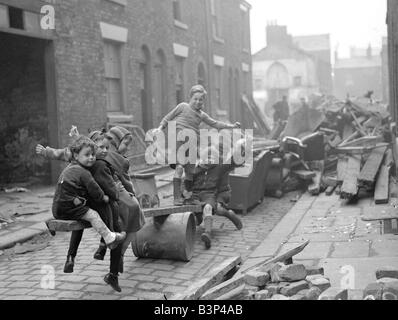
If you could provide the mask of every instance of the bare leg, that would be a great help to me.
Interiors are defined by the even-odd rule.
[[[213,209],[211,205],[207,204],[206,204],[203,210],[203,220],[205,231],[201,236],[201,239],[204,243],[207,250],[211,247],[211,233],[213,221],[213,218],[212,213]]]

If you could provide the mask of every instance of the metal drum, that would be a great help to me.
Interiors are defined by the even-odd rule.
[[[194,213],[187,212],[185,213],[178,213],[165,216],[147,219],[147,221],[143,228],[136,233],[136,236],[132,243],[133,252],[136,257],[147,258],[168,259],[182,261],[190,261],[193,255],[196,227],[196,221]]]

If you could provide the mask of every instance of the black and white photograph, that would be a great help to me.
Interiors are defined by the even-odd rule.
[[[398,300],[398,0],[0,0],[0,300],[85,300],[129,300],[138,308],[141,302],[147,319],[253,318],[274,300]]]

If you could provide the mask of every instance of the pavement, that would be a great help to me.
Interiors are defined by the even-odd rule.
[[[226,258],[239,255],[246,261],[294,204],[298,197],[298,192],[289,193],[282,199],[267,198],[258,206],[242,218],[244,228],[238,232],[231,222],[222,217],[215,216],[211,250],[206,250],[200,239],[202,227],[197,227],[193,257],[189,262],[155,259],[136,258],[130,248],[126,253],[124,261],[124,273],[119,276],[119,282],[123,290],[120,294],[104,283],[103,276],[109,271],[109,251],[103,261],[94,260],[93,255],[99,244],[99,236],[91,229],[85,230],[75,263],[74,274],[64,274],[63,269],[70,237],[70,233],[58,232],[53,238],[48,232],[42,233],[44,221],[52,217],[49,211],[54,187],[23,193],[1,194],[0,199],[0,209],[2,213],[6,208],[11,212],[20,211],[26,214],[36,209],[36,214],[22,215],[20,220],[1,230],[0,239],[3,246],[9,247],[15,243],[24,243],[7,249],[0,250],[0,300],[57,300],[61,299],[100,300],[160,300],[185,290],[195,281],[201,278]],[[161,205],[169,205],[172,200],[172,189],[170,184],[172,175],[157,178],[157,183]],[[23,242],[35,234],[34,238],[27,242]]]
[[[355,203],[349,203],[340,199],[338,195],[326,196],[325,194],[315,197],[305,193],[292,209],[283,218],[267,237],[246,260],[241,269],[243,271],[267,259],[284,252],[309,240],[311,241],[304,250],[293,258],[294,262],[312,266],[322,266],[325,271],[325,276],[329,277],[333,287],[349,289],[350,299],[362,299],[362,291],[369,284],[376,281],[375,273],[377,269],[387,267],[398,269],[398,235],[385,233],[381,221],[366,222],[361,219],[365,208],[375,206],[373,199],[366,196]],[[381,210],[385,207],[391,206],[397,199],[393,199],[388,205],[377,205]]]
[[[375,272],[378,268],[389,267],[398,268],[398,236],[393,234],[385,234],[381,222],[364,222],[361,218],[366,207],[375,206],[372,198],[366,197],[355,203],[348,203],[339,199],[338,195],[326,196],[325,194],[315,197],[306,193],[298,198],[299,192],[286,194],[282,199],[266,198],[261,204],[242,218],[244,228],[238,232],[230,222],[221,217],[215,217],[212,248],[206,251],[200,239],[201,227],[197,229],[193,259],[189,262],[138,258],[128,251],[125,258],[125,271],[119,278],[123,293],[115,293],[109,286],[104,285],[103,278],[108,269],[107,255],[105,261],[94,260],[92,256],[98,245],[98,237],[92,229],[86,230],[76,260],[75,271],[72,275],[62,273],[70,235],[69,233],[58,233],[54,238],[47,234],[46,245],[33,252],[18,254],[0,256],[0,299],[91,299],[120,300],[163,299],[175,293],[183,292],[193,281],[198,280],[227,257],[241,255],[243,262],[240,270],[244,271],[253,266],[304,242],[310,240],[309,245],[299,254],[294,257],[294,262],[324,267],[326,276],[330,278],[332,286],[348,288],[352,299],[361,299],[363,290],[367,284],[376,281]],[[15,235],[20,235],[20,239],[42,232],[41,220],[49,212],[42,212],[25,218],[14,225],[15,230],[0,230],[0,240],[3,246],[7,237],[9,244],[20,241]],[[49,190],[39,190],[32,194],[25,194],[22,204],[19,194],[6,195],[6,199],[0,197],[0,210],[14,206],[27,212],[29,207],[47,207],[51,201]],[[157,181],[166,183],[158,189],[162,206],[171,203],[171,186],[165,182],[171,181],[171,177],[164,177]],[[51,276],[55,283],[49,288],[44,280]]]

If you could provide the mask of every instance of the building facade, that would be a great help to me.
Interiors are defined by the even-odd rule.
[[[334,93],[337,98],[344,99],[348,96],[353,97],[362,97],[370,91],[373,91],[375,99],[381,100],[383,95],[382,90],[382,65],[380,52],[378,49],[375,54],[370,46],[366,49],[360,50],[352,48],[350,58],[339,59],[336,54],[336,59],[334,67]]]
[[[0,130],[9,144],[21,126],[26,127],[33,140],[57,147],[68,144],[68,131],[75,124],[82,132],[103,126],[107,123],[124,122],[139,126],[146,131],[158,125],[162,117],[178,103],[186,100],[190,87],[197,83],[203,84],[209,93],[205,110],[216,118],[233,121],[242,120],[241,97],[244,93],[251,95],[250,5],[244,0],[59,0],[0,0],[0,40],[2,48],[11,48],[6,52],[0,52],[0,62],[3,70],[0,81],[5,85],[0,95]],[[55,20],[54,28],[46,29],[51,23],[52,13]],[[54,166],[54,176],[59,170]]]
[[[273,113],[272,106],[275,102],[280,101],[284,95],[288,96],[291,107],[291,112],[295,111],[294,105],[299,104],[300,98],[308,98],[313,94],[321,92],[321,80],[319,70],[319,59],[315,56],[299,47],[294,43],[292,35],[287,34],[287,26],[272,25],[268,25],[266,30],[267,36],[267,46],[253,55],[253,92],[254,98],[259,106],[263,109],[267,116],[271,118]],[[327,79],[324,86],[329,86],[328,81]]]
[[[395,123],[397,123],[398,119],[398,53],[398,5],[397,1],[391,0],[387,0],[387,20],[388,40],[387,38],[388,46],[388,59],[389,81],[389,105],[390,111]]]

